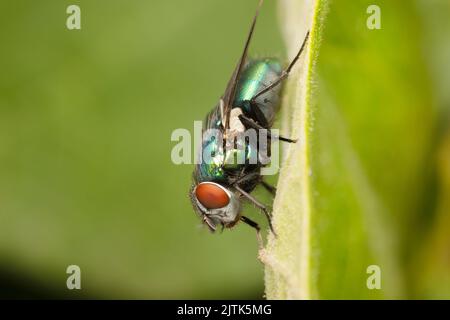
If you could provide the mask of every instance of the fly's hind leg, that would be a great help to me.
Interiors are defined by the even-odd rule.
[[[305,37],[301,47],[297,54],[285,70],[283,70],[280,76],[273,82],[266,87],[261,90],[252,97],[248,102],[250,107],[250,111],[254,116],[257,122],[252,119],[242,115],[238,116],[243,124],[254,129],[267,129],[268,127],[267,121],[261,111],[257,106],[256,101],[257,98],[266,93],[281,83],[288,76],[304,50],[306,46],[307,41],[309,37],[309,30]],[[286,137],[272,135],[269,130],[269,134],[272,139],[278,139],[286,142],[293,143],[297,141],[296,139],[284,138]]]
[[[306,45],[307,41],[309,37],[309,31],[308,31],[305,37],[301,47],[297,54],[285,70],[283,70],[280,76],[276,80],[266,87],[260,91],[254,96],[252,97],[251,102],[254,103],[257,98],[270,90],[281,83],[287,77],[298,60]]]

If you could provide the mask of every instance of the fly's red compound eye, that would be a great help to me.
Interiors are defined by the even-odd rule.
[[[228,195],[224,189],[214,183],[203,182],[198,185],[195,192],[196,196],[198,200],[205,208],[210,209],[214,209],[221,208],[227,206],[230,200]]]

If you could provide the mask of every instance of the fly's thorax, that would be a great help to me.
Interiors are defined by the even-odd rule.
[[[202,142],[201,147],[199,151],[199,157],[202,161],[197,165],[196,172],[196,177],[197,181],[220,181],[225,179],[225,173],[223,169],[223,164],[225,156],[223,149],[223,141],[222,132],[219,130],[214,128],[211,130],[207,130],[203,132]]]
[[[249,163],[253,164],[257,164],[258,160],[257,143],[257,132],[253,129],[247,130],[238,117],[244,112],[239,108],[232,108],[230,115],[230,128],[225,131],[213,128],[204,131],[202,139],[201,151],[199,149],[199,156],[202,161],[197,165],[196,172],[196,177],[197,181],[226,181],[227,175],[231,172],[240,170]],[[215,120],[212,116],[209,120]]]

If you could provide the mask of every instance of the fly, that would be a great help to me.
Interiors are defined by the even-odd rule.
[[[258,223],[241,214],[241,203],[245,200],[252,203],[263,212],[267,219],[271,231],[276,235],[271,221],[272,217],[266,206],[250,194],[259,184],[274,195],[276,191],[275,187],[268,184],[262,179],[261,168],[265,165],[261,151],[241,135],[245,130],[253,129],[257,131],[266,130],[269,142],[276,139],[290,143],[296,142],[296,140],[280,136],[272,135],[270,131],[278,108],[282,81],[286,78],[304,50],[309,36],[308,31],[296,56],[284,70],[279,60],[274,58],[252,59],[247,57],[247,53],[261,5],[263,1],[259,1],[242,54],[222,96],[217,105],[207,116],[204,124],[203,133],[213,128],[217,134],[210,136],[203,134],[201,149],[202,157],[205,153],[210,155],[208,161],[201,161],[196,167],[193,176],[193,184],[190,191],[190,197],[194,208],[199,214],[203,222],[213,233],[220,225],[222,229],[234,227],[240,220],[256,230],[259,243],[262,247],[262,240]],[[244,160],[237,164],[229,160],[239,156]],[[248,161],[252,156],[256,156],[256,162]],[[270,155],[270,142],[266,150]]]

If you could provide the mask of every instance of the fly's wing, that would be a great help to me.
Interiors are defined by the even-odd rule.
[[[241,73],[246,60],[249,44],[251,40],[256,22],[259,12],[261,6],[264,0],[260,0],[254,16],[248,36],[242,54],[234,71],[228,83],[224,94],[221,99],[222,111],[222,116],[225,117],[224,129],[229,129],[229,120],[233,102],[236,91],[236,87]]]

